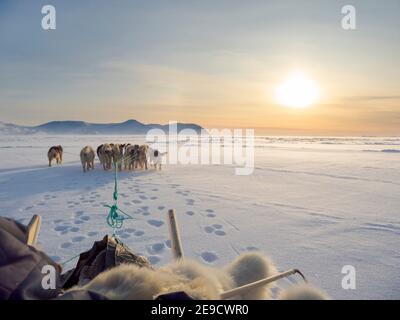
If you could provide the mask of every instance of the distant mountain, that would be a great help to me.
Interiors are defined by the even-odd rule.
[[[27,127],[20,126],[12,124],[0,122],[0,134],[18,135],[19,134],[31,134],[35,132]]]
[[[128,134],[146,134],[151,129],[161,129],[167,133],[169,130],[169,125],[153,124],[144,124],[136,120],[130,120],[120,123],[112,123],[106,124],[94,123],[90,123],[82,121],[53,121],[37,126],[22,126],[0,122],[0,134],[38,134],[42,133],[47,134],[103,134],[107,135]],[[177,123],[178,132],[184,129],[192,129],[199,133],[202,127],[195,124]]]

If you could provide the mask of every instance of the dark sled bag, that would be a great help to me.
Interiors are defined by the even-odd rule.
[[[144,256],[136,255],[126,246],[116,238],[106,235],[101,241],[97,241],[90,250],[80,254],[79,260],[75,268],[62,275],[63,289],[68,289],[76,285],[84,285],[95,277],[100,273],[104,271],[124,263],[134,264],[140,267],[146,267],[151,268],[150,262]]]
[[[106,298],[93,292],[82,290],[64,291],[76,285],[82,285],[88,282],[100,273],[123,263],[132,263],[142,267],[152,268],[149,262],[145,257],[135,254],[115,237],[106,236],[100,241],[95,242],[91,249],[81,254],[76,267],[61,275],[62,268],[42,251],[26,244],[28,236],[28,228],[15,220],[0,217],[0,300],[38,300],[57,299],[80,300],[101,300]],[[43,275],[42,267],[52,265],[56,271],[56,289],[43,289],[42,284]]]
[[[61,286],[60,275],[61,269],[59,265],[53,261],[44,253],[26,244],[28,235],[27,227],[16,221],[9,219],[0,217],[0,300],[7,300],[50,299],[57,297],[61,291]],[[43,289],[42,285],[42,281],[44,274],[42,274],[42,268],[47,265],[52,265],[56,270],[56,289]]]

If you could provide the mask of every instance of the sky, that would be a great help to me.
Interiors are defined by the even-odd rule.
[[[400,135],[400,0],[361,0],[357,1],[313,0],[246,1],[232,0],[160,0],[138,1],[128,0],[110,1],[102,0],[70,1],[48,0],[0,0],[0,121],[26,125],[34,125],[53,120],[82,120],[92,122],[121,122],[132,118],[145,123],[192,122],[207,128],[255,128],[256,132],[268,134],[331,135]],[[317,84],[320,92],[318,101],[306,108],[291,108],[280,105],[275,96],[276,87],[296,71],[300,71]],[[341,22],[343,5],[352,4],[356,9],[356,30],[343,30]],[[56,10],[56,30],[42,30],[42,6],[52,4]]]

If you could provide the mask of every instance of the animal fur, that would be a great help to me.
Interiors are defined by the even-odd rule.
[[[48,157],[49,167],[51,167],[51,161],[55,159],[57,164],[62,164],[63,153],[63,149],[61,145],[57,145],[59,146],[52,146],[48,151],[47,155]]]
[[[147,152],[147,160],[149,164],[154,166],[154,169],[157,169],[157,167],[161,170],[162,161],[162,157],[167,153],[162,153],[157,150],[150,147],[148,147]]]
[[[139,145],[130,145],[130,144],[126,147],[125,152],[125,157],[124,155],[125,160],[125,164],[124,162],[125,168],[127,170],[133,170],[137,168],[138,164],[137,160],[138,160]]]
[[[313,286],[306,284],[304,285],[297,285],[290,288],[281,292],[278,296],[279,301],[280,300],[326,300],[330,299],[328,295],[326,293],[319,289]]]
[[[219,299],[221,292],[235,288],[239,284],[243,284],[266,277],[271,276],[276,269],[269,260],[257,253],[249,253],[241,256],[223,269],[209,267],[194,261],[183,259],[172,263],[158,269],[140,268],[136,265],[124,264],[104,272],[85,285],[72,288],[71,290],[89,290],[105,296],[110,299],[133,300],[148,300],[167,293],[181,291],[185,292],[194,299]],[[252,290],[240,298],[265,299],[271,296],[269,286]]]
[[[114,164],[118,164],[118,168],[121,172],[122,166],[122,162],[124,147],[126,145],[120,144],[116,144],[112,145],[112,160]]]
[[[94,165],[95,153],[92,147],[90,146],[86,146],[81,150],[80,155],[80,157],[83,169],[84,173],[85,172],[91,169],[93,170],[94,169]]]
[[[99,146],[97,151],[100,162],[103,166],[103,169],[106,170],[110,170],[112,166],[112,160],[113,144],[101,144],[103,145]]]
[[[102,144],[98,146],[96,150],[97,155],[100,160],[100,151],[103,145],[104,144]]]
[[[275,274],[278,273],[273,263],[266,257],[257,253],[253,253],[240,256],[229,265],[226,269],[227,273],[231,275],[235,282],[235,287],[237,287],[266,278]],[[271,298],[270,286],[262,286],[253,289],[236,298],[243,300],[263,300]]]
[[[138,166],[142,169],[148,170],[147,155],[149,147],[148,145],[141,145],[138,150],[137,162]]]

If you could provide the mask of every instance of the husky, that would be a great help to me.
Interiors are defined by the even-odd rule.
[[[63,153],[63,149],[61,145],[57,145],[59,146],[52,146],[48,151],[47,155],[48,157],[49,167],[51,167],[51,163],[53,159],[55,159],[57,164],[62,164]]]
[[[112,156],[113,144],[102,144],[97,148],[97,152],[100,162],[103,166],[103,169],[106,170],[110,170],[112,165]]]
[[[157,169],[157,167],[161,170],[162,161],[162,157],[168,152],[161,153],[159,150],[148,147],[147,152],[147,160],[149,164],[154,166],[154,169]]]
[[[138,150],[137,159],[137,165],[142,169],[148,170],[147,155],[149,147],[148,145],[141,145]]]
[[[115,165],[118,165],[118,170],[121,171],[122,169],[122,160],[124,155],[124,151],[125,145],[123,144],[114,144],[112,147],[112,160]]]
[[[93,170],[94,169],[94,165],[95,153],[92,147],[90,146],[86,146],[81,150],[80,155],[80,157],[83,169],[84,173],[85,172],[91,169]]]
[[[125,150],[124,161],[125,170],[132,170],[136,169],[138,165],[137,161],[138,157],[139,145],[131,145],[129,144],[126,148]]]

